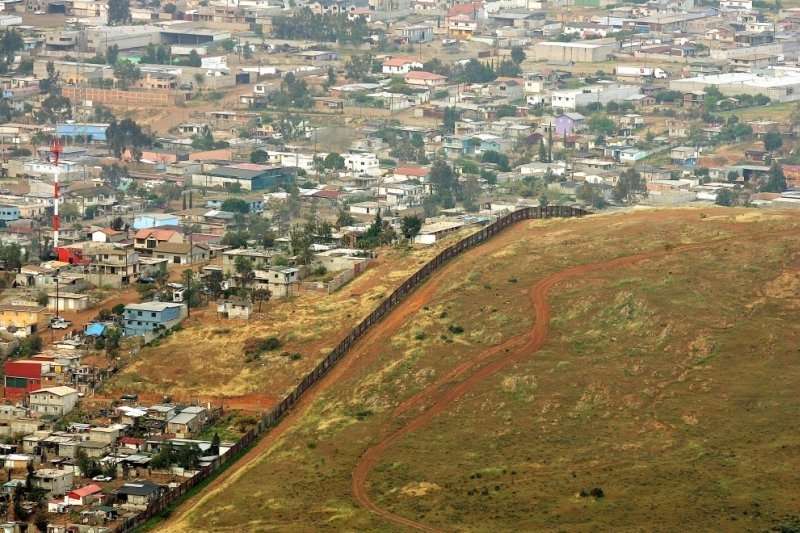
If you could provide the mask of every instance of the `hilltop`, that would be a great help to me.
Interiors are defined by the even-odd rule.
[[[795,215],[709,208],[634,212],[582,219],[523,222],[452,261],[377,326],[242,463],[201,496],[180,508],[164,530],[225,531],[277,527],[308,531],[326,525],[340,529],[385,529],[393,523],[428,529],[533,530],[600,528],[657,529],[764,529],[798,512],[791,489],[796,451],[797,328],[791,319],[800,304],[800,262]]]

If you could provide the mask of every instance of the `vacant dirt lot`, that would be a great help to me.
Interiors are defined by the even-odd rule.
[[[653,530],[764,529],[800,511],[792,480],[797,468],[797,352],[800,273],[796,218],[789,215],[708,208],[704,210],[647,211],[576,220],[523,223],[451,263],[398,309],[403,323],[389,319],[365,339],[264,442],[259,455],[196,501],[184,506],[165,529],[209,531],[343,529],[392,529],[402,524],[430,529],[499,530]],[[588,495],[593,488],[602,489],[603,498]]]

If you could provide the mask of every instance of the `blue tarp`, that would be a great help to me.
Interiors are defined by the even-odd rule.
[[[98,323],[93,323],[86,329],[85,334],[89,336],[103,336],[106,326],[102,324]]]

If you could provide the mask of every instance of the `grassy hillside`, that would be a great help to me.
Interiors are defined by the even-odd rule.
[[[573,220],[532,221],[520,224],[451,263],[398,311],[409,313],[403,323],[382,325],[348,356],[344,372],[319,386],[308,408],[295,413],[268,452],[175,516],[164,529],[206,531],[350,529],[400,530],[403,519],[434,529],[490,531],[516,530],[762,530],[800,512],[794,481],[798,464],[798,328],[795,318],[800,307],[800,262],[797,218],[791,215],[709,208],[639,212]]]

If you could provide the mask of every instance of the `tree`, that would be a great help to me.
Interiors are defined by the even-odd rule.
[[[119,45],[115,44],[110,47],[109,46],[106,52],[106,60],[107,64],[113,66],[117,63],[119,55]]]
[[[116,231],[122,231],[125,226],[124,220],[122,219],[123,218],[118,216],[113,219],[112,220],[110,224],[111,229],[112,229]]]
[[[108,0],[108,16],[107,20],[109,25],[126,24],[132,20],[130,9],[130,0]]]
[[[345,161],[343,157],[339,154],[335,152],[331,152],[324,158],[323,163],[326,169],[336,170],[340,170],[345,168]]]
[[[488,150],[483,152],[482,157],[482,161],[486,163],[491,163],[496,164],[501,172],[510,172],[509,158],[505,155],[493,150]]]
[[[268,301],[271,297],[271,292],[266,289],[256,289],[251,292],[251,297],[252,301],[258,303],[258,307],[257,312],[261,313],[261,307],[264,301]]]
[[[352,226],[357,220],[348,212],[344,210],[340,209],[338,213],[337,218],[335,224],[337,228],[342,228],[348,226]]]
[[[260,149],[256,149],[251,152],[250,157],[250,162],[256,164],[263,164],[267,163],[269,159],[269,155],[267,151]]]
[[[458,178],[450,166],[445,162],[441,160],[437,160],[432,167],[429,176],[433,190],[438,200],[444,208],[449,209],[455,207],[455,198],[458,187]]]
[[[641,196],[646,195],[647,192],[645,180],[643,180],[639,172],[635,168],[630,168],[622,172],[611,194],[615,200],[625,202],[630,206]]]
[[[211,446],[209,450],[210,455],[218,455],[221,442],[221,440],[217,432],[215,432],[211,442]]]
[[[546,149],[544,144],[544,140],[542,139],[539,144],[538,157],[539,161],[542,162],[550,162],[548,157],[548,153]]]
[[[327,70],[327,80],[324,85],[325,90],[327,90],[336,83],[337,79],[336,74],[332,66],[330,64]]]
[[[585,205],[588,205],[598,209],[605,208],[607,204],[599,186],[595,183],[585,182],[578,189],[576,193],[576,199]]]
[[[456,108],[448,106],[444,108],[442,123],[442,128],[445,133],[454,133],[455,129],[455,123],[459,120],[460,116],[459,112]]]
[[[194,49],[192,49],[189,54],[188,59],[188,66],[198,68],[202,66],[202,60],[198,52]]]
[[[767,151],[772,152],[779,149],[783,144],[783,140],[781,134],[777,132],[770,131],[765,134],[763,140],[764,146]]]
[[[590,117],[586,122],[589,131],[596,135],[612,135],[616,129],[614,121],[606,116],[595,114]]]
[[[174,14],[177,10],[177,6],[172,3],[168,3],[164,5],[162,9],[164,13],[170,14]]]
[[[401,221],[401,231],[404,237],[411,240],[418,234],[421,229],[423,222],[422,218],[417,215],[409,215],[403,217]]]
[[[511,48],[511,58],[514,63],[518,65],[522,63],[526,59],[526,55],[522,46],[515,46]]]
[[[768,179],[766,183],[762,185],[761,190],[763,192],[781,193],[787,190],[787,185],[785,176],[782,169],[781,165],[777,163],[773,163],[770,170]]]
[[[141,78],[141,71],[137,64],[127,60],[121,60],[114,67],[114,75],[117,81],[118,86],[123,90],[127,90],[130,86],[133,83]]]
[[[240,281],[242,288],[246,290],[247,286],[255,279],[255,274],[253,268],[253,263],[251,259],[241,256],[237,256],[234,263],[234,268]]]
[[[116,156],[121,159],[126,150],[130,150],[135,160],[141,158],[142,148],[150,144],[150,137],[144,134],[140,126],[132,118],[126,118],[121,121],[112,123],[106,130],[106,136],[109,147]]]
[[[729,207],[733,206],[734,200],[734,195],[731,190],[725,188],[719,189],[716,195],[715,203],[716,205]]]
[[[221,210],[230,212],[247,214],[250,210],[249,205],[245,200],[238,198],[228,198],[222,202],[221,206]]]

